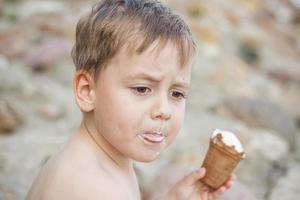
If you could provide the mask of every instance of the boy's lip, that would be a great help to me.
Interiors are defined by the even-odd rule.
[[[162,142],[163,142],[166,137],[167,136],[162,133],[157,131],[152,131],[154,132],[148,132],[140,134],[138,134],[138,137],[143,140],[149,143],[154,144],[158,144]]]

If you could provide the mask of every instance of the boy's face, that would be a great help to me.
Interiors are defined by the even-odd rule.
[[[138,161],[147,162],[154,160],[164,148],[169,145],[180,130],[184,118],[185,108],[185,97],[187,94],[190,82],[191,70],[191,65],[180,67],[177,63],[177,52],[175,47],[169,43],[159,52],[151,47],[146,51],[139,55],[128,56],[122,52],[116,56],[104,70],[99,73],[95,87],[94,114],[94,122],[97,130],[108,142],[115,149],[125,156]]]

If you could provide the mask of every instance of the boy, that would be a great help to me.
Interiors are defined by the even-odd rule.
[[[76,67],[76,73],[74,77],[74,90],[76,102],[83,114],[83,119],[81,125],[61,151],[50,159],[42,169],[27,196],[27,200],[61,200],[65,199],[80,200],[91,200],[95,199],[110,200],[139,200],[140,196],[137,180],[133,167],[133,160],[144,162],[150,162],[156,159],[159,155],[173,140],[179,131],[184,118],[185,106],[185,101],[188,91],[193,61],[196,52],[195,45],[188,27],[180,18],[160,3],[154,0],[103,0],[94,7],[89,15],[79,21],[76,31],[76,42],[71,53]],[[195,199],[200,200],[216,198],[232,185],[233,178],[227,181],[222,187],[214,192],[200,182],[205,173],[205,168],[195,171],[183,178],[168,191],[157,198],[167,200]]]

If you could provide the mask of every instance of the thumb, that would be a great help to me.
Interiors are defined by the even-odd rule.
[[[205,176],[206,171],[205,168],[201,168],[199,169],[194,171],[189,174],[185,177],[183,178],[182,182],[184,185],[188,185],[188,186],[192,185],[198,181]]]

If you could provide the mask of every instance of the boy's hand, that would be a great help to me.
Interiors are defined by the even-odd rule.
[[[201,181],[205,174],[205,170],[206,169],[202,168],[199,170],[197,170],[191,173],[179,181],[170,191],[164,199],[167,200],[212,200],[216,199],[220,196],[227,190],[231,187],[236,177],[235,175],[231,175],[229,179],[225,182],[223,186],[216,190],[212,190],[207,186],[203,183]]]

